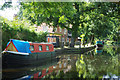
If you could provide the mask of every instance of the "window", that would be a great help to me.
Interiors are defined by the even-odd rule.
[[[42,72],[39,72],[38,76],[39,78],[42,74]]]
[[[67,42],[69,42],[69,38],[67,38]]]
[[[62,42],[64,42],[64,38],[62,38]]]
[[[59,32],[62,32],[62,30],[63,29],[59,28]]]
[[[65,27],[64,32],[65,35],[67,31]]]
[[[49,68],[47,68],[46,71],[47,74],[49,72]]]
[[[57,68],[55,67],[57,66],[53,66],[53,69]]]
[[[59,68],[62,68],[62,64],[59,64]]]
[[[66,63],[64,63],[64,67],[66,67]]]
[[[53,38],[53,43],[56,43],[56,38]]]
[[[46,46],[46,50],[48,51],[49,50],[49,46]]]
[[[30,47],[30,51],[34,51],[34,46],[32,44]]]
[[[39,49],[39,51],[42,51],[42,46],[40,44]]]

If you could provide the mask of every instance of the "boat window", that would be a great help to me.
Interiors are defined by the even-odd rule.
[[[48,51],[49,50],[49,46],[46,46],[46,50]]]
[[[49,72],[49,68],[47,68],[46,71],[47,74]]]
[[[32,44],[30,47],[31,52],[32,51],[34,51],[34,46]]]
[[[39,72],[38,76],[39,78],[42,74],[42,72]]]
[[[40,44],[39,49],[39,51],[42,51],[42,46]]]

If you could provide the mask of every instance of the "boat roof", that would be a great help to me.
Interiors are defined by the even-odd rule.
[[[51,44],[53,43],[41,42],[33,42],[21,40],[18,41],[25,42],[36,44]],[[18,40],[16,39],[10,39],[10,41],[13,40]]]
[[[30,44],[37,44],[35,45],[42,44],[48,44],[53,45],[51,43],[47,43],[41,42],[42,43],[34,42],[30,42],[21,40],[11,39],[10,40],[7,44],[7,46],[5,50],[7,50],[9,48],[10,49],[14,48],[17,52],[27,53],[31,53],[30,48]]]
[[[28,43],[40,44],[51,44],[53,43],[48,43],[42,42],[38,43],[40,42],[30,42]]]
[[[10,39],[10,40],[7,44],[6,50],[8,48],[11,43],[12,45],[16,50],[17,52],[30,53],[31,53],[30,48],[29,50],[30,46],[30,45],[28,41],[18,40],[14,39]]]

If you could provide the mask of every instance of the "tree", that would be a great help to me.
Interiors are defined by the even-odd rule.
[[[46,39],[47,33],[37,33],[33,30],[30,30],[30,26],[29,25],[25,25],[27,24],[23,21],[10,21],[2,17],[0,17],[1,20],[0,23],[2,30],[2,43],[3,41],[2,46],[2,50],[4,50],[5,49],[7,44],[10,39],[15,39],[27,41],[36,42],[46,42]]]
[[[3,9],[8,8],[12,7],[12,2],[5,2],[1,7],[0,5],[0,10],[5,10]]]
[[[39,25],[43,22],[47,23],[49,26],[51,22],[54,27],[56,27],[58,25],[63,28],[63,27],[68,29],[72,31],[73,43],[72,46],[74,46],[75,37],[76,38],[78,37],[80,33],[84,33],[86,38],[87,35],[89,37],[93,37],[93,38],[91,38],[91,42],[94,38],[95,37],[98,38],[105,38],[109,35],[112,35],[111,31],[114,35],[115,27],[114,29],[113,26],[109,26],[112,24],[113,25],[116,23],[110,22],[113,18],[113,21],[118,20],[117,16],[119,16],[117,10],[118,12],[119,7],[118,4],[112,3],[95,3],[77,2],[66,2],[68,3],[60,2],[53,2],[55,3],[49,2],[31,2],[29,3],[21,3],[21,12],[19,14],[21,15],[21,19],[23,19],[25,17],[30,20],[31,20],[32,24],[35,24]],[[72,26],[72,28],[69,28],[70,23]],[[118,26],[117,24],[116,27]],[[112,31],[113,29],[114,31]]]
[[[113,36],[111,37],[113,40],[113,37],[116,38],[114,37],[118,35],[116,35],[118,30],[117,29],[120,23],[119,22],[119,18],[118,11],[120,7],[118,4],[113,3],[109,3],[105,2],[107,3],[93,3],[91,4],[95,4],[93,5],[97,7],[93,9],[93,11],[86,13],[85,12],[83,16],[80,17],[83,18],[88,19],[85,24],[84,22],[83,25],[85,27],[81,27],[82,25],[80,27],[81,30],[83,30],[82,33],[86,35],[84,36],[87,37],[90,42],[94,41],[92,40],[96,38],[99,39],[99,38],[101,39],[105,39],[109,37],[109,36]],[[88,17],[83,17],[86,15]],[[91,41],[90,39],[89,37],[91,37]]]

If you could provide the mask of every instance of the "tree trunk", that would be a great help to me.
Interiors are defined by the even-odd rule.
[[[70,47],[74,47],[75,43],[75,40],[72,36],[71,41]]]
[[[90,45],[91,45],[94,38],[94,35],[91,36]]]
[[[64,48],[64,43],[61,35],[61,48]]]
[[[78,33],[79,26],[80,22],[79,24],[80,17],[78,16],[80,16],[79,9],[79,3],[78,5],[75,1],[74,5],[75,3],[75,8],[77,11],[75,15],[74,14],[74,19],[75,23],[72,24],[72,32],[71,45],[70,47],[74,47],[75,43],[75,40],[78,36],[77,32]]]
[[[81,48],[81,42],[80,40],[79,48]]]

